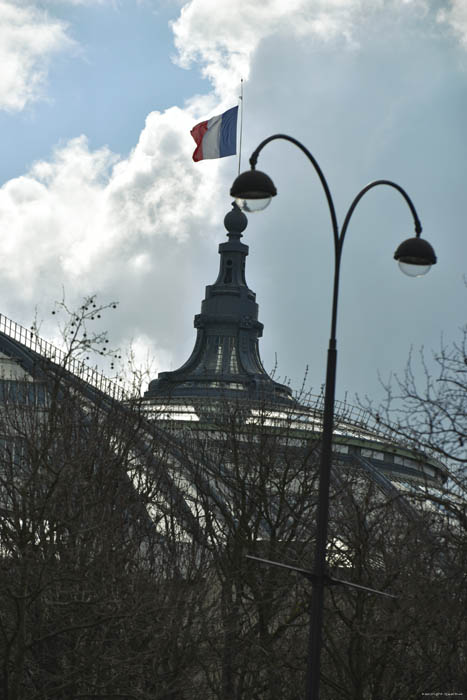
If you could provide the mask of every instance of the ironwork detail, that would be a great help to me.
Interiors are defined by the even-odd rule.
[[[125,389],[108,378],[96,369],[92,368],[49,342],[41,338],[33,331],[22,326],[0,313],[0,332],[9,338],[20,343],[35,353],[67,371],[112,398],[121,401],[129,397]]]

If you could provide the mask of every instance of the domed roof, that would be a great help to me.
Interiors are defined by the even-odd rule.
[[[206,287],[206,293],[201,305],[201,313],[195,316],[194,325],[197,330],[195,346],[189,359],[177,370],[159,373],[158,378],[151,381],[144,398],[157,403],[160,399],[174,398],[178,400],[183,399],[224,397],[228,398],[272,401],[276,403],[293,404],[292,392],[290,388],[273,380],[266,372],[260,358],[258,340],[262,336],[263,326],[258,319],[258,306],[255,293],[248,287],[245,276],[245,265],[249,247],[240,241],[248,222],[247,218],[234,203],[233,208],[224,218],[228,241],[219,245],[220,265],[218,276],[214,284]]]

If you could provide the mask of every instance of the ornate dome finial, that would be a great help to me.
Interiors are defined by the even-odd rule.
[[[248,224],[248,220],[245,214],[239,208],[235,201],[232,204],[232,210],[225,215],[224,220],[224,225],[230,237],[230,233],[236,238],[242,237],[242,233],[246,228]]]

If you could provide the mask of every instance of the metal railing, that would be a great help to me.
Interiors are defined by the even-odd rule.
[[[394,439],[394,433],[389,426],[384,426],[379,423],[372,413],[361,407],[351,404],[346,401],[334,400],[334,422],[337,429],[341,425],[348,425],[359,428],[365,432],[369,432],[377,434],[380,436],[391,437]],[[303,403],[308,406],[316,409],[322,413],[324,410],[324,396],[309,394]]]
[[[69,353],[55,346],[51,343],[39,337],[34,329],[27,329],[0,313],[0,332],[9,338],[20,343],[37,354],[69,372],[81,380],[116,400],[123,400],[128,397],[125,388],[107,377],[96,369],[90,367],[80,360],[74,357]]]
[[[0,313],[0,332],[72,374],[115,400],[123,401],[131,396],[127,388],[110,379],[95,368],[90,367],[82,361],[40,337],[33,328],[27,329]],[[389,427],[380,425],[371,413],[362,408],[343,401],[335,400],[335,427],[344,431],[370,433],[393,440],[397,437]],[[307,394],[298,398],[300,404],[310,411],[316,412],[321,418],[324,408],[324,395]],[[291,410],[297,413],[297,405]],[[306,422],[306,411],[302,415]],[[189,412],[194,410],[191,404]],[[183,410],[179,405],[178,411]],[[178,402],[183,406],[183,401]]]

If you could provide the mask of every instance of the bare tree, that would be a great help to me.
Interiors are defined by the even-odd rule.
[[[0,639],[2,696],[7,700],[91,698],[266,700],[297,700],[303,696],[311,590],[306,578],[247,559],[247,554],[311,569],[313,552],[319,434],[299,426],[293,411],[266,402],[254,404],[224,400],[200,402],[197,421],[173,420],[137,399],[123,402],[70,369],[76,348],[90,342],[82,327],[98,307],[86,305],[72,319],[72,341],[59,363],[38,354],[33,367],[34,382],[25,376],[3,380],[0,413]],[[326,597],[322,690],[324,700],[409,700],[425,692],[460,692],[466,685],[465,573],[467,558],[459,492],[423,489],[387,490],[357,463],[341,461],[336,452],[332,479],[329,564],[340,577],[397,595],[396,602],[331,587]],[[414,441],[416,448],[425,450],[432,442]]]
[[[376,409],[370,404],[366,406],[380,424],[391,429],[395,438],[421,455],[428,453],[442,461],[448,473],[445,483],[435,487],[430,481],[413,486],[406,485],[405,498],[413,504],[416,514],[405,547],[389,547],[400,559],[401,574],[397,577],[405,585],[401,590],[399,607],[403,613],[396,631],[403,630],[408,643],[406,659],[411,666],[399,680],[406,688],[407,697],[418,697],[417,692],[463,692],[467,686],[466,664],[467,660],[465,617],[465,572],[467,568],[467,481],[466,477],[467,445],[467,327],[464,327],[459,341],[448,345],[443,343],[439,352],[433,354],[432,361],[428,364],[424,351],[420,352],[418,360],[411,355],[404,372],[384,385],[386,395],[383,404]]]
[[[195,422],[187,424],[183,432],[186,475],[192,506],[202,524],[210,562],[209,589],[201,622],[203,643],[199,650],[199,663],[203,679],[214,697],[225,699],[295,697],[297,678],[303,676],[306,632],[308,617],[306,585],[273,567],[265,567],[246,558],[248,554],[274,560],[303,561],[309,559],[313,538],[312,522],[316,499],[317,460],[315,440],[305,446],[303,436],[299,438],[294,430],[292,414],[280,411],[266,402],[255,406],[220,399],[211,403],[209,415],[205,415],[203,424]]]
[[[0,414],[0,620],[1,696],[7,700],[58,698],[184,698],[193,674],[194,618],[202,576],[203,558],[191,532],[182,528],[183,515],[178,507],[181,497],[167,475],[167,448],[145,418],[137,401],[124,405],[67,370],[74,358],[72,342],[58,363],[37,354],[30,375],[3,378]],[[73,320],[75,331],[81,322],[76,315]]]
[[[336,563],[341,562],[341,577],[398,596],[393,601],[363,592],[348,591],[343,588],[331,588],[327,598],[324,665],[325,680],[323,697],[351,700],[376,700],[383,697],[392,700],[419,698],[423,692],[460,692],[465,688],[466,622],[462,611],[466,604],[465,578],[461,571],[465,563],[465,550],[461,554],[450,539],[449,523],[437,510],[425,509],[407,493],[391,496],[381,491],[378,485],[360,470],[354,469],[340,475],[340,488],[336,483],[332,504],[331,531],[334,537]]]
[[[183,430],[192,505],[203,525],[210,554],[209,590],[203,614],[199,664],[213,697],[233,699],[278,697],[294,700],[303,696],[310,598],[309,583],[293,574],[246,560],[247,554],[310,568],[313,548],[316,493],[316,464],[320,446],[319,435],[307,441],[294,425],[293,412],[281,412],[266,404],[251,412],[239,404],[225,402],[213,407],[209,424],[192,423]],[[330,566],[340,577],[396,595],[395,601],[341,588],[331,588],[326,601],[322,697],[331,700],[400,700],[418,698],[422,692],[460,692],[465,686],[466,631],[465,550],[456,548],[454,524],[437,509],[423,509],[416,492],[386,489],[357,463],[334,460],[330,520]]]

